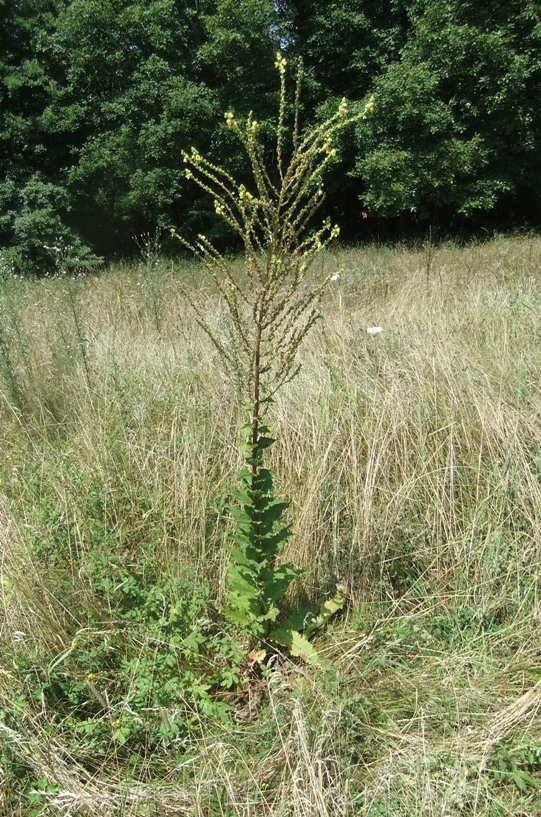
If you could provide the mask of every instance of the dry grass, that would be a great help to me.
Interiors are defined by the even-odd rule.
[[[541,747],[539,679],[541,675],[539,566],[541,562],[541,239],[505,238],[465,248],[344,250],[324,256],[317,274],[341,273],[324,307],[325,317],[301,348],[302,374],[278,395],[271,419],[279,440],[273,451],[278,490],[290,500],[294,533],[286,558],[306,569],[301,590],[311,598],[340,580],[348,585],[350,616],[320,640],[319,648],[327,663],[322,676],[285,665],[270,676],[264,706],[243,723],[225,728],[202,717],[192,731],[191,756],[175,764],[164,751],[132,774],[114,745],[92,766],[88,747],[77,748],[52,713],[27,697],[30,676],[66,650],[97,604],[96,553],[116,553],[129,566],[149,557],[163,574],[184,576],[194,584],[207,577],[216,600],[222,595],[228,524],[223,511],[239,460],[237,441],[242,399],[225,382],[219,360],[177,292],[177,279],[190,280],[218,332],[228,333],[223,308],[196,266],[154,271],[121,267],[95,279],[3,282],[0,289],[1,426],[0,545],[3,610],[0,638],[7,660],[0,659],[0,773],[5,783],[0,808],[29,816],[28,779],[48,778],[57,788],[39,800],[45,814],[270,816],[491,817],[540,814],[534,789],[520,775],[540,776],[532,757]],[[17,802],[17,770],[8,757],[18,756],[25,776]],[[372,324],[384,327],[378,336],[365,332]]]

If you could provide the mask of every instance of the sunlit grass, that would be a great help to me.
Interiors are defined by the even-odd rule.
[[[208,579],[212,598],[222,597],[229,522],[225,510],[238,460],[239,397],[224,379],[216,353],[178,293],[178,278],[190,283],[209,321],[227,338],[227,316],[203,273],[195,266],[117,267],[100,277],[74,280],[4,281],[0,284],[0,535],[3,614],[0,636],[0,811],[32,815],[31,783],[46,777],[54,789],[39,800],[46,814],[320,815],[366,815],[372,817],[536,814],[537,751],[541,757],[540,625],[541,459],[540,387],[541,355],[541,239],[508,238],[468,247],[350,249],[324,254],[314,275],[335,275],[321,321],[301,350],[302,372],[276,399],[272,419],[278,439],[273,451],[278,492],[289,499],[294,533],[284,558],[305,568],[300,591],[312,600],[341,580],[348,589],[349,613],[320,639],[323,670],[281,665],[235,704],[236,720],[225,727],[196,712],[188,743],[131,758],[111,739],[109,746],[86,744],[35,695],[49,668],[81,632],[120,632],[122,626],[104,604],[103,571],[121,564],[196,584]],[[125,634],[127,654],[144,649]]]

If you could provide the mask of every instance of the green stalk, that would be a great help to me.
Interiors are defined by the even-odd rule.
[[[259,427],[260,423],[261,387],[260,377],[262,329],[262,321],[261,310],[259,310],[258,315],[255,339],[254,360],[253,389],[254,387],[252,417],[252,437],[251,441],[252,449],[252,491],[255,491],[259,467]]]

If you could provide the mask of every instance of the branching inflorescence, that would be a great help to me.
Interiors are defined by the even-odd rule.
[[[339,227],[326,219],[314,230],[311,224],[324,199],[323,174],[337,154],[333,141],[338,132],[369,114],[374,102],[370,101],[361,112],[350,114],[344,98],[333,116],[303,133],[299,126],[302,64],[297,69],[293,125],[286,127],[286,58],[278,53],[275,64],[280,76],[280,98],[276,134],[276,152],[271,168],[266,160],[259,123],[250,115],[245,123],[239,123],[232,112],[225,113],[225,124],[239,137],[250,163],[253,180],[252,190],[237,182],[230,173],[201,155],[195,148],[183,154],[187,175],[213,198],[215,210],[241,240],[244,250],[244,270],[238,274],[204,234],[191,244],[173,230],[172,234],[196,255],[208,269],[228,309],[235,337],[234,347],[220,337],[188,290],[184,292],[196,313],[200,325],[212,341],[232,378],[242,385],[250,415],[244,444],[245,466],[240,475],[243,487],[234,514],[237,523],[236,540],[229,572],[230,587],[228,612],[241,623],[254,625],[253,633],[270,639],[269,626],[280,612],[276,603],[299,572],[287,565],[275,566],[277,552],[289,533],[286,527],[276,533],[275,526],[286,504],[274,500],[271,473],[263,467],[263,450],[273,441],[262,418],[275,392],[298,373],[296,355],[301,342],[319,317],[319,301],[332,276],[313,281],[306,276],[316,256],[339,235]]]

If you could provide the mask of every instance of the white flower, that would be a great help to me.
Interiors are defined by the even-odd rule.
[[[336,273],[329,276],[329,280],[333,282],[339,280],[340,278],[340,274],[338,273]]]
[[[379,326],[371,326],[366,329],[367,333],[371,335],[375,335],[380,333],[383,331],[383,327]]]

